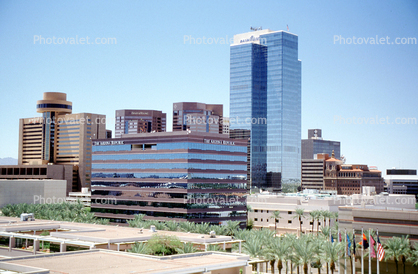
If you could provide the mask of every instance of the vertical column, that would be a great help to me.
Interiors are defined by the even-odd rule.
[[[16,240],[14,236],[11,236],[9,239],[9,252],[13,251],[12,250],[12,248],[15,248],[16,244]]]
[[[40,242],[39,239],[34,239],[33,244],[33,250],[35,256],[36,254],[36,252],[39,251]]]
[[[67,244],[66,246],[65,242],[61,242],[63,243],[60,243],[60,251],[61,253],[66,252],[66,248]]]

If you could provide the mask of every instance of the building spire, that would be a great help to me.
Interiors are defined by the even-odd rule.
[[[334,150],[332,150],[332,154],[331,158],[334,159],[335,159],[335,154]]]

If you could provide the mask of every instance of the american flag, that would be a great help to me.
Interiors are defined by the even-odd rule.
[[[378,235],[377,240],[377,247],[378,257],[379,261],[382,261],[385,255],[385,252],[383,247],[381,243],[380,244],[380,239]]]

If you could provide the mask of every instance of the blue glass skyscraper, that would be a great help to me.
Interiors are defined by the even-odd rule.
[[[273,180],[280,180],[287,181],[300,179],[301,156],[301,62],[298,58],[298,36],[282,31],[273,31],[268,30],[259,30],[234,36],[234,42],[231,46],[230,73],[230,131],[243,129],[249,130],[251,139],[250,150],[250,183],[252,187],[269,188],[278,183]]]

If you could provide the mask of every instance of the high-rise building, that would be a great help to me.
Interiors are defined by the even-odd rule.
[[[83,188],[90,188],[91,160],[91,139],[106,138],[106,116],[97,114],[87,113],[72,114],[72,103],[66,100],[66,94],[57,92],[44,92],[43,99],[37,102],[37,112],[42,113],[42,117],[20,119],[19,136],[19,148],[18,161],[19,165],[44,165],[48,164],[69,165],[73,166],[73,180],[71,188],[72,191],[77,191]]]
[[[246,184],[247,142],[242,140],[234,140],[217,133],[213,134],[196,132],[179,131],[175,132],[155,133],[125,135],[120,138],[93,141],[92,210],[99,217],[108,218],[113,222],[126,222],[126,220],[133,219],[135,214],[145,214],[147,219],[202,222],[217,224],[224,223],[229,220],[241,222],[245,227],[246,217],[246,200],[247,188]],[[110,204],[102,201],[115,201]]]
[[[193,102],[179,102],[177,103],[173,103],[173,131],[184,131],[188,130],[192,132],[199,132],[216,133],[223,134],[223,104],[208,104]]]
[[[302,189],[311,189],[324,190],[324,176],[325,170],[326,160],[330,159],[329,154],[318,154],[314,159],[302,159],[301,174],[301,185]]]
[[[314,159],[316,154],[327,153],[325,154],[331,155],[334,150],[335,158],[340,159],[341,155],[340,154],[340,142],[336,141],[327,140],[323,140],[322,135],[322,129],[308,129],[308,139],[302,139],[302,159]]]
[[[230,48],[231,53],[230,60],[230,130],[249,130],[251,137],[250,180],[252,187],[267,188],[280,188],[280,181],[300,180],[301,162],[301,62],[298,58],[298,36],[284,31],[273,31],[268,30],[258,30],[234,36],[234,43]]]
[[[161,111],[153,110],[116,110],[115,115],[115,138],[121,138],[123,134],[135,134],[139,133],[160,132],[166,132],[166,114]]]

